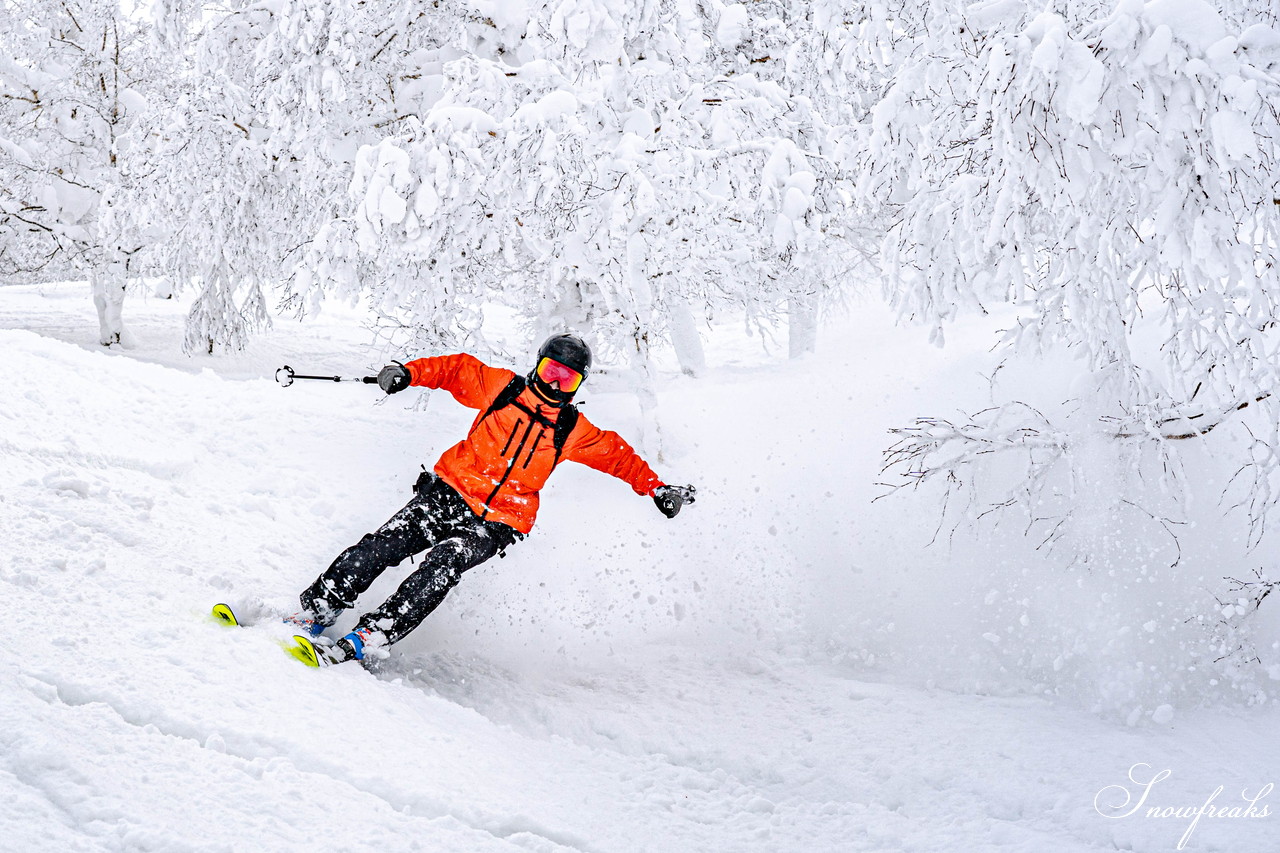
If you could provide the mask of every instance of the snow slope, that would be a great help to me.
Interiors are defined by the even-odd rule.
[[[700,502],[670,522],[621,484],[575,465],[557,471],[533,537],[468,575],[442,608],[373,675],[355,666],[309,671],[277,650],[283,626],[228,630],[205,619],[215,600],[286,606],[333,556],[404,503],[417,471],[463,432],[472,415],[443,396],[387,399],[368,386],[315,383],[280,390],[269,378],[276,365],[359,374],[382,360],[365,348],[357,312],[332,312],[313,325],[284,324],[240,357],[188,359],[176,352],[181,307],[162,300],[130,305],[138,349],[109,353],[96,347],[87,294],[72,286],[0,289],[0,591],[9,626],[0,661],[0,839],[11,850],[748,851],[1173,851],[1192,824],[1192,816],[1146,817],[1146,807],[1199,807],[1223,785],[1213,804],[1246,807],[1280,769],[1277,709],[1222,701],[1155,703],[1140,689],[1122,702],[1101,689],[1051,690],[986,653],[965,587],[982,600],[978,552],[922,548],[936,521],[901,500],[869,504],[885,428],[920,413],[919,406],[982,384],[947,353],[917,349],[918,334],[888,331],[872,308],[831,334],[821,357],[800,366],[754,366],[745,349],[722,349],[708,380],[666,379],[659,393],[661,436],[645,435],[634,399],[605,375],[585,404],[593,420],[636,438],[670,481],[697,483]],[[1202,818],[1186,838],[1186,849],[1258,853],[1280,849],[1280,816]],[[1141,782],[1168,768],[1139,812],[1125,818],[1121,785],[1137,800]]]

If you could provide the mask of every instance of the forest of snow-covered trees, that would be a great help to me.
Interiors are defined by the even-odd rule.
[[[200,294],[189,318],[188,347],[209,350],[240,345],[279,300],[307,312],[331,295],[372,299],[388,324],[422,346],[484,346],[478,304],[506,302],[536,328],[568,322],[642,363],[657,341],[673,343],[686,372],[698,371],[701,333],[720,322],[786,325],[793,355],[811,349],[817,316],[850,281],[882,280],[904,312],[938,324],[966,306],[1010,301],[1029,308],[1019,338],[1075,341],[1122,380],[1132,373],[1128,321],[1157,307],[1169,323],[1169,360],[1180,372],[1171,400],[1186,396],[1210,365],[1238,358],[1237,341],[1266,314],[1275,231],[1276,30],[1266,3],[1219,11],[1197,0],[1041,5],[1028,3],[666,2],[523,2],[356,0],[227,3],[7,0],[0,24],[0,273],[6,280],[79,277],[92,281],[104,345],[128,340],[124,298],[133,282],[159,277]],[[1211,386],[1231,401],[1252,389],[1221,386],[1233,372],[1220,365]],[[1257,341],[1243,374],[1255,385],[1262,379]]]
[[[104,346],[129,346],[128,293],[143,286],[193,294],[184,340],[191,353],[238,348],[278,310],[314,314],[327,299],[366,300],[396,350],[503,352],[511,343],[486,337],[485,307],[503,305],[527,327],[529,341],[566,325],[584,334],[608,362],[633,370],[642,388],[662,348],[692,377],[704,370],[703,342],[725,324],[783,336],[793,357],[812,351],[821,319],[856,288],[881,289],[904,318],[927,323],[941,346],[948,321],[969,312],[1007,311],[1012,320],[1000,343],[1010,368],[1056,354],[1071,363],[1070,400],[975,399],[972,416],[936,411],[902,427],[885,460],[888,485],[940,488],[951,523],[1014,514],[1031,534],[1078,563],[1097,559],[1077,499],[1095,490],[1098,456],[1131,475],[1097,513],[1129,516],[1177,544],[1189,484],[1180,453],[1225,423],[1241,433],[1223,494],[1259,542],[1280,503],[1280,24],[1271,3],[1170,0],[1066,3],[651,0],[237,0],[209,5],[185,0],[0,0],[0,283],[76,279],[89,281]],[[1278,582],[1262,576],[1237,580],[1239,616],[1252,611]],[[1252,654],[1227,625],[1224,652]]]
[[[371,298],[391,329],[406,331],[418,346],[485,346],[478,305],[507,302],[536,328],[569,322],[642,365],[656,341],[674,342],[686,372],[701,364],[700,330],[717,321],[788,324],[793,352],[809,350],[824,297],[871,256],[877,236],[854,212],[853,187],[860,126],[886,73],[879,39],[867,28],[894,29],[890,20],[856,21],[843,9],[774,4],[561,2],[272,2],[205,5],[177,0],[143,8],[113,2],[6,2],[2,88],[4,276],[81,276],[92,279],[106,345],[128,340],[122,301],[131,281],[157,276],[200,293],[189,319],[188,348],[236,347],[265,319],[264,302],[284,299],[306,312],[330,295]]]

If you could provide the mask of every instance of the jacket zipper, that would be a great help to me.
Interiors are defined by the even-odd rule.
[[[506,443],[499,455],[505,456],[520,427],[524,423],[522,419],[517,419],[512,431],[508,438]]]
[[[527,469],[531,461],[533,456],[536,451],[545,432],[545,428],[542,428],[537,435],[531,448],[523,463],[522,467]]]
[[[491,509],[490,505],[510,476],[535,424],[533,420],[530,420],[520,442],[511,458],[507,460],[506,470],[485,502],[485,511],[481,518],[486,519]],[[518,420],[503,450],[504,456],[523,420]]]

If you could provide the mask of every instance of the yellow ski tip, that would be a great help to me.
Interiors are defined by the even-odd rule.
[[[320,659],[314,645],[308,638],[298,635],[294,635],[291,643],[283,644],[285,652],[290,656],[310,667],[321,667]]]
[[[212,611],[212,616],[218,621],[230,626],[238,626],[239,622],[230,607],[224,603],[218,603],[213,606]]]

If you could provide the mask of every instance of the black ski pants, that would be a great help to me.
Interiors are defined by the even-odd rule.
[[[388,644],[399,641],[421,623],[439,605],[465,571],[488,560],[521,537],[512,527],[479,518],[454,489],[433,475],[427,475],[419,482],[414,498],[381,527],[342,553],[299,598],[304,609],[315,615],[320,624],[331,625],[387,569],[416,554],[427,551],[417,568],[381,606],[363,615],[356,626],[382,632]]]

